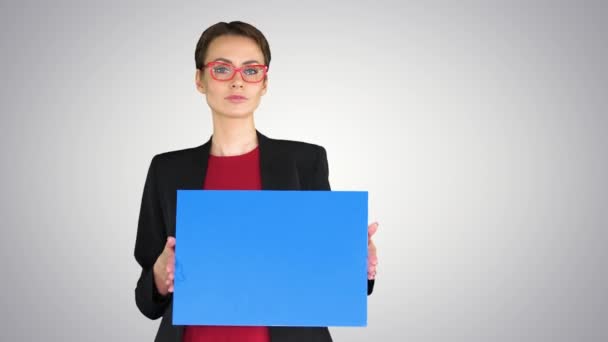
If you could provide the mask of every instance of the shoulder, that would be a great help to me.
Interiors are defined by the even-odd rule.
[[[298,160],[307,161],[315,161],[322,157],[325,158],[327,153],[325,147],[315,143],[300,141],[280,139],[276,139],[266,138],[263,148],[271,150],[273,154],[288,155]]]
[[[288,165],[294,166],[300,182],[302,189],[315,190],[329,190],[330,186],[328,180],[329,169],[328,168],[327,154],[325,148],[321,145],[308,142],[289,140],[270,139],[264,143],[260,151],[261,154],[270,154]]]
[[[198,151],[200,151],[204,145],[200,145],[202,146],[186,148],[177,150],[172,150],[156,154],[154,157],[159,160],[179,160],[191,158],[191,157],[196,155]]]
[[[153,168],[162,169],[171,168],[188,167],[204,154],[204,148],[205,144],[197,147],[193,147],[176,150],[172,150],[155,154],[152,158],[151,165]]]

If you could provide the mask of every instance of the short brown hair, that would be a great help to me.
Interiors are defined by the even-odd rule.
[[[195,63],[197,69],[202,69],[204,65],[208,47],[212,40],[223,35],[233,35],[247,37],[253,39],[261,49],[264,57],[264,64],[268,66],[270,65],[271,55],[269,45],[264,35],[256,28],[250,24],[239,21],[233,21],[229,23],[223,22],[219,22],[207,28],[200,37],[195,50]]]

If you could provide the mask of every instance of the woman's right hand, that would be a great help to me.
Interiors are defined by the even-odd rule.
[[[163,251],[156,261],[153,267],[155,285],[158,291],[161,295],[166,296],[169,292],[173,292],[174,288],[175,268],[175,237],[168,237],[168,238]]]

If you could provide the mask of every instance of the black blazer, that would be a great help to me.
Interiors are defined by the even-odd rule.
[[[134,255],[142,270],[135,291],[135,300],[138,308],[145,316],[153,320],[163,316],[154,342],[182,342],[183,326],[172,325],[172,293],[162,297],[158,292],[154,282],[152,267],[157,258],[162,252],[168,236],[175,236],[176,189],[203,189],[211,143],[210,138],[206,143],[198,147],[154,155],[151,161],[144,186],[135,245]],[[260,159],[262,190],[330,190],[326,152],[323,147],[302,142],[270,139],[256,131],[258,139]],[[271,342],[318,342],[332,341],[328,327],[269,327]],[[372,293],[374,281],[368,279],[368,295]]]

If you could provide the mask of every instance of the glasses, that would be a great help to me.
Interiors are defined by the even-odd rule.
[[[247,82],[254,83],[262,81],[267,74],[268,66],[264,65],[254,64],[248,65],[238,68],[228,63],[220,62],[209,62],[202,68],[209,68],[212,78],[219,81],[227,81],[232,80],[237,72],[240,72],[242,79]]]

